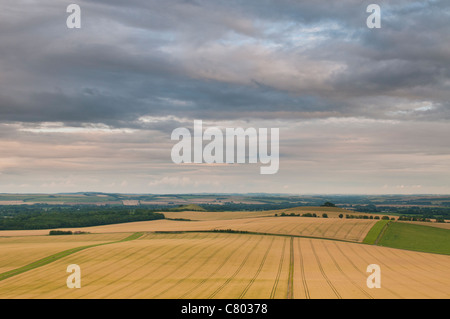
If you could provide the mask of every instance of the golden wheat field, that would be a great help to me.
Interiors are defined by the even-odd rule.
[[[274,211],[256,212],[178,212],[166,213],[166,218],[182,218],[191,220],[159,220],[69,229],[89,233],[69,236],[48,236],[48,230],[0,231],[0,298],[117,298],[196,299],[201,298],[240,299],[371,298],[450,298],[450,292],[450,256],[409,251],[362,244],[363,240],[376,221],[368,219],[341,219],[337,217],[341,210],[334,210],[335,218],[274,217]],[[382,270],[382,289],[369,289],[366,285],[368,264],[378,264]],[[82,288],[70,289],[66,286],[67,268],[72,263],[81,267]],[[79,247],[83,248],[36,266],[41,261]],[[322,209],[332,215],[333,209]],[[20,270],[11,277],[10,272]]]
[[[256,298],[450,298],[450,279],[448,275],[450,256],[422,253],[339,241],[283,236],[227,233],[145,233],[137,239],[93,247],[75,253],[48,264],[0,281],[0,298],[221,298],[225,299]],[[382,272],[381,289],[369,289],[366,284],[368,274],[365,269],[372,263],[380,265]],[[66,285],[67,274],[66,267],[70,264],[78,264],[81,268],[81,289],[68,289]],[[29,262],[28,256],[19,251],[16,256],[18,264]],[[34,243],[48,243],[49,236],[35,236]],[[63,236],[53,236],[52,240],[67,244],[73,244]],[[70,238],[86,237],[91,243],[96,235],[77,235]],[[15,241],[10,238],[1,238],[0,243],[7,245],[6,241]],[[2,257],[0,267],[4,267],[8,260]],[[111,240],[121,239],[115,234]],[[98,236],[97,241],[107,240]]]
[[[0,238],[0,274],[7,271],[23,266],[34,261],[67,249],[83,246],[109,242],[122,239],[131,234],[121,233],[112,233],[110,234],[90,234],[74,236],[61,236],[56,240],[50,236],[42,236],[8,237]]]
[[[346,215],[364,215],[361,213],[337,207],[318,207],[306,206],[304,207],[296,207],[276,210],[256,211],[223,211],[218,212],[200,211],[185,211],[175,212],[171,211],[162,213],[168,218],[181,218],[195,220],[219,220],[238,219],[254,217],[266,217],[273,216],[276,214],[280,215],[280,214],[284,213],[288,215],[292,213],[302,215],[306,213],[314,213],[320,217],[324,212],[331,218],[338,218],[339,214]],[[376,214],[363,213],[369,216],[371,215],[376,216]],[[387,215],[390,217],[396,218],[396,216]]]
[[[275,216],[273,215],[280,212],[278,211],[242,211],[220,212],[214,212],[192,211],[182,211],[180,212],[163,212],[166,218],[170,218],[174,219],[178,218],[189,219],[194,221],[209,220],[223,220],[238,219],[258,217],[262,217]]]
[[[375,220],[363,219],[316,218],[298,217],[258,217],[256,218],[248,218],[221,220],[184,221],[172,220],[161,220],[137,222],[81,228],[72,228],[69,230],[78,231],[85,231],[93,233],[136,232],[175,231],[203,231],[232,229],[233,230],[262,233],[277,234],[284,234],[296,236],[305,236],[321,238],[327,238],[358,242],[362,241],[369,230],[376,222]],[[0,235],[6,236],[47,235],[49,230],[31,230],[29,231],[1,231]]]

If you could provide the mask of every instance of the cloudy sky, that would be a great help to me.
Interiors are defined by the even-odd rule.
[[[98,0],[94,1],[26,0],[2,0],[0,4],[0,193],[97,191],[132,193],[243,192],[370,194],[450,193],[450,2],[446,0],[415,1],[411,0],[381,1],[342,0],[338,1],[268,0]],[[171,159],[171,132],[178,127],[192,128],[195,119],[203,120],[204,127],[280,128],[280,168],[276,175],[260,175],[260,164],[210,165],[175,165]],[[72,2],[81,7],[81,29],[70,29],[66,27],[67,7]],[[373,2],[381,6],[381,29],[368,29],[366,7]]]

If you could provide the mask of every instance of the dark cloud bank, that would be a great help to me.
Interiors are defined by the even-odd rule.
[[[308,145],[309,154],[317,155],[309,160],[320,162],[318,148],[338,136],[338,143],[347,143],[350,137],[356,139],[354,151],[364,161],[375,152],[386,165],[368,164],[374,171],[389,175],[397,152],[391,146],[402,142],[411,157],[397,160],[403,163],[438,163],[434,175],[448,174],[449,145],[448,141],[450,110],[450,3],[446,1],[377,1],[382,9],[382,29],[367,29],[366,22],[368,1],[237,1],[180,1],[77,1],[82,11],[82,29],[69,29],[65,26],[67,1],[46,1],[33,3],[22,1],[3,1],[0,7],[0,121],[4,149],[9,142],[26,143],[43,134],[38,129],[52,124],[70,128],[104,126],[112,130],[130,129],[129,138],[118,137],[115,130],[119,150],[128,148],[130,144],[149,142],[147,153],[133,158],[141,164],[150,153],[164,163],[161,146],[170,147],[166,137],[174,127],[191,125],[194,118],[211,122],[243,123],[285,126],[286,130],[281,140],[282,152],[286,158],[306,159],[296,147]],[[48,147],[66,144],[91,143],[97,148],[92,157],[101,157],[108,148],[100,146],[100,138],[76,133],[57,132],[47,133]],[[0,171],[5,176],[10,172],[45,175],[47,168],[37,165],[35,170],[10,158],[20,157],[17,153],[4,158]],[[416,181],[399,174],[399,185],[405,177],[412,186],[419,183],[427,173],[413,165],[408,176],[418,173]],[[292,192],[305,190],[281,174],[276,187],[291,187]],[[430,183],[430,191],[450,190],[445,182]],[[318,135],[322,134],[320,141],[305,133],[300,122]],[[285,171],[303,173],[295,168],[297,163],[286,161]],[[331,163],[323,163],[316,171],[334,170]],[[350,191],[358,190],[356,174],[350,181]],[[166,178],[168,185],[184,185],[189,183]],[[440,159],[422,158],[428,154],[440,154]],[[340,157],[342,149],[327,155]],[[161,186],[158,180],[150,182],[150,186]],[[142,181],[136,189],[146,191],[145,187]],[[346,171],[348,165],[334,167]],[[98,187],[115,183],[108,180]],[[118,161],[110,164],[111,173]],[[144,167],[154,173],[155,167]],[[166,167],[164,172],[170,173],[172,168]],[[362,155],[361,149],[371,149]]]

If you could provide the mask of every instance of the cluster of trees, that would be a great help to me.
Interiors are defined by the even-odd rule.
[[[350,219],[380,219],[380,217],[379,216],[367,215],[353,215],[347,214],[346,213],[345,218]]]
[[[438,220],[450,219],[450,208],[446,207],[428,207],[410,206],[406,207],[384,206],[367,205],[365,206],[360,205],[352,206],[354,210],[359,212],[374,213],[380,213],[401,215],[407,217],[407,216],[424,219],[440,219]]]
[[[398,220],[403,221],[416,221],[427,222],[431,222],[431,220],[429,218],[413,216],[403,216],[403,215],[399,217]],[[446,221],[442,218],[436,218],[436,222],[441,223],[445,223]]]
[[[301,206],[299,203],[283,202],[276,203],[258,204],[234,203],[230,202],[226,202],[222,204],[202,204],[201,206],[207,211],[217,212],[226,211],[250,211],[271,210],[286,209]]]
[[[67,231],[55,230],[51,230],[49,233],[49,235],[71,235],[74,233],[71,231]]]
[[[287,216],[308,217],[321,217],[315,213],[306,213],[302,214],[298,213],[298,214],[293,213],[287,214],[283,212],[279,215],[275,213],[275,217],[279,216],[283,217]],[[350,219],[373,219],[380,220],[380,216],[368,215],[353,215],[347,214],[346,213],[345,218]],[[389,216],[382,216],[381,219],[386,220],[395,220],[395,218],[389,218]],[[322,218],[328,218],[328,214],[326,213],[322,213]],[[339,218],[344,218],[344,217],[343,213],[339,214]]]
[[[336,205],[332,203],[327,201],[326,203],[325,201],[325,203],[320,206],[322,207],[336,207]]]
[[[381,218],[379,216],[367,215],[352,215],[346,214],[346,218],[351,219],[373,219],[378,220]],[[382,220],[395,220],[395,218],[390,218],[390,217],[385,215],[381,217]]]
[[[427,218],[422,217],[408,216],[401,216],[397,219],[400,221],[416,221],[431,222],[431,220]]]
[[[71,235],[76,234],[74,235],[83,234],[88,234],[89,232],[74,231],[76,232],[69,231],[55,230],[50,230],[49,233],[49,235]]]
[[[279,216],[284,217],[288,216],[295,217],[300,217],[300,214],[297,214],[293,213],[287,214],[283,212],[279,215],[277,214],[275,214],[275,217]]]
[[[77,207],[43,208],[40,209],[35,207],[34,209],[26,209],[14,214],[5,216],[0,216],[0,230],[46,229],[84,227],[111,224],[139,221],[143,221],[159,219],[165,219],[164,215],[148,209],[116,207]]]
[[[287,214],[283,212],[283,213],[279,214],[281,215],[275,214],[275,217],[279,216],[284,217],[288,216],[289,217],[293,216],[298,217],[320,217],[315,213],[308,213],[302,214],[298,213],[298,214],[293,213]],[[322,216],[324,218],[328,218],[328,215],[325,213],[323,213]]]
[[[353,215],[347,214],[346,213],[345,218],[350,219],[371,219],[380,220],[380,216],[368,215]],[[395,220],[395,218],[391,218],[388,216],[382,216],[381,219],[384,220]],[[343,218],[344,216],[345,215],[341,214],[340,213],[339,218]]]
[[[245,234],[249,233],[248,231],[244,231],[228,229],[214,229],[213,232],[226,233],[232,233]]]

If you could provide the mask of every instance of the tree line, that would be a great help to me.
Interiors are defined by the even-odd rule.
[[[110,207],[102,208],[84,207],[75,209],[59,208],[46,209],[38,208],[21,210],[11,215],[0,215],[0,230],[15,230],[38,229],[72,228],[77,227],[84,227],[111,224],[140,221],[144,221],[160,219],[166,218],[162,213],[158,213],[153,210],[148,209],[134,208]]]

